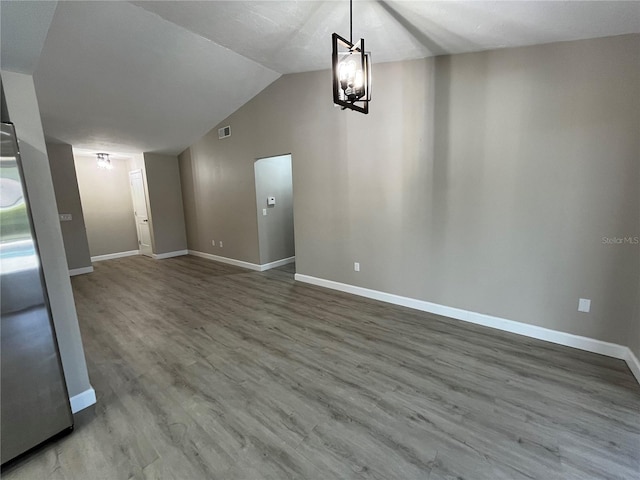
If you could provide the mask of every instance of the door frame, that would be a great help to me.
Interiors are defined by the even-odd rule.
[[[263,270],[274,268],[291,263],[295,263],[295,249],[296,245],[295,238],[295,199],[294,178],[293,171],[294,167],[293,154],[290,152],[280,154],[263,156],[255,158],[253,164],[255,202],[256,208],[256,221],[258,248],[258,254],[259,262]],[[261,228],[264,228],[263,210],[269,210],[269,206],[260,204],[260,199],[258,193],[259,187],[256,172],[256,167],[260,161],[283,157],[288,157],[290,161],[292,205],[293,223],[293,256],[264,263],[263,253],[261,242]]]

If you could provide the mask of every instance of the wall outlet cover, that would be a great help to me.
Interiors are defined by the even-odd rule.
[[[223,246],[223,243],[224,242],[220,241],[219,244],[219,245],[222,249]]]
[[[59,214],[59,220],[62,221],[72,221],[72,214]]]
[[[360,266],[359,262],[354,262],[354,271],[359,272],[360,270]]]

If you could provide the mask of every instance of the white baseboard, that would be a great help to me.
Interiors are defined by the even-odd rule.
[[[240,267],[256,271],[260,271],[260,265],[230,258],[193,250],[188,250],[188,254],[207,259]]]
[[[96,403],[96,396],[95,391],[92,387],[70,398],[71,409],[72,413],[76,413]]]
[[[139,255],[141,251],[137,250],[132,250],[130,251],[118,252],[110,254],[100,255],[91,257],[91,261],[94,262],[108,260],[125,257],[130,256]]]
[[[83,267],[69,270],[69,275],[72,276],[84,274],[91,273],[94,271],[93,266],[88,266],[90,267]]]
[[[640,362],[631,349],[627,348],[627,354],[624,359],[629,367],[631,371],[640,384]]]
[[[295,261],[295,256],[291,256],[293,257],[290,257],[279,260],[265,264],[263,264],[259,265],[260,269],[260,271],[264,271],[282,266],[296,262]]]
[[[252,270],[261,272],[295,262],[295,256],[260,265],[230,258],[193,250],[188,250],[188,254],[236,266]]]
[[[441,305],[429,302],[324,279],[295,273],[295,280],[364,297],[460,320],[558,344],[621,359],[626,361],[639,383],[640,383],[640,364],[635,356],[628,347],[591,338],[568,333],[466,310]]]
[[[186,250],[178,250],[180,251],[175,251],[158,254],[152,254],[152,258],[157,259],[165,259],[179,256],[188,255],[190,251]]]

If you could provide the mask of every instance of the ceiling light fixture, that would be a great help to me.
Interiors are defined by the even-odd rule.
[[[353,44],[353,28],[352,24],[353,8],[353,0],[350,0],[350,37],[349,41],[336,33],[332,33],[332,47],[333,93],[334,104],[341,106],[343,110],[348,108],[368,115],[368,107],[371,96],[371,71],[370,52],[365,52],[364,39],[361,38],[357,44]]]
[[[97,160],[97,164],[99,168],[108,170],[112,170],[113,168],[111,161],[109,157],[109,154],[105,153],[98,153],[96,154]]]

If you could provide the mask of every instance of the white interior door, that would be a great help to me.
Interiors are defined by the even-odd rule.
[[[148,256],[152,256],[152,247],[149,223],[147,207],[144,189],[142,170],[137,170],[129,173],[135,220],[137,230],[139,247],[140,253]]]

